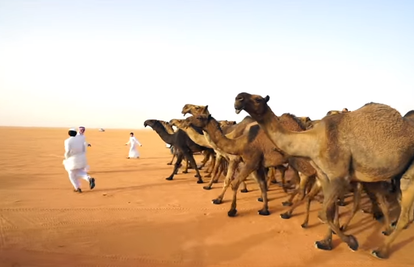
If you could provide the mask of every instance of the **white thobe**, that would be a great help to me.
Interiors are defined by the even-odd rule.
[[[80,184],[78,178],[81,178],[89,182],[89,177],[84,169],[87,167],[86,150],[84,139],[79,136],[74,137],[70,137],[64,141],[65,152],[64,157],[63,163],[65,168],[68,173],[70,180],[75,189],[80,188]]]
[[[88,146],[89,145],[90,145],[86,140],[86,138],[84,134],[79,133],[78,132],[77,137],[82,138],[84,143],[86,149]],[[87,173],[90,169],[88,164],[85,168],[85,170]],[[86,154],[86,150],[85,148],[85,152]]]
[[[129,143],[130,147],[130,148],[128,156],[130,158],[139,158],[140,156],[140,154],[137,148],[137,145],[142,146],[140,142],[134,137],[136,136],[132,136],[126,144],[128,145]]]

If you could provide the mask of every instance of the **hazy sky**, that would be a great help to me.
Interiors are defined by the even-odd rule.
[[[414,1],[363,1],[253,0],[249,1],[213,0],[186,1],[166,0],[100,0],[56,0],[44,1],[0,0],[0,125],[69,127],[83,125],[90,127],[141,129],[144,120],[151,118],[166,120],[183,117],[180,112],[184,104],[208,105],[214,118],[240,121],[247,113],[235,114],[233,106],[235,96],[241,92],[271,96],[269,104],[277,115],[287,112],[316,119],[325,115],[328,110],[347,108],[352,111],[370,101],[385,103],[399,110],[403,115],[414,107]]]

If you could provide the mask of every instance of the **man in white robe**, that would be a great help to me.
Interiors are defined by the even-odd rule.
[[[86,130],[87,129],[83,126],[79,126],[78,128],[78,132],[77,136],[78,136],[84,140],[85,146],[90,147],[91,147],[91,144],[86,141],[86,138],[84,134]],[[89,165],[88,165],[85,167],[85,171],[88,172],[90,168],[89,169]]]
[[[80,183],[79,178],[81,178],[88,182],[91,190],[95,187],[95,179],[91,177],[86,173],[85,168],[87,167],[86,150],[85,142],[83,138],[77,135],[76,129],[70,129],[68,133],[69,137],[64,142],[65,151],[63,163],[66,170],[68,172],[69,178],[74,188],[74,192],[78,192],[81,193]]]

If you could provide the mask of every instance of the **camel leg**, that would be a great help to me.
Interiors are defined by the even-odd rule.
[[[259,185],[261,192],[262,196],[261,199],[263,203],[263,205],[262,209],[258,211],[258,214],[261,215],[270,215],[270,213],[268,209],[268,203],[267,192],[268,190],[266,180],[265,168],[263,167],[259,167],[258,170],[252,172],[252,175],[255,180]]]
[[[273,167],[269,167],[267,173],[267,187],[269,188],[271,183],[277,183],[277,181],[275,177],[275,169]]]
[[[185,159],[185,164],[186,162],[185,169],[181,172],[184,173],[188,173],[189,165],[189,158],[186,154]]]
[[[185,152],[183,151],[184,154],[186,159],[187,165],[189,160],[190,164],[196,172],[195,178],[196,176],[198,179],[197,183],[203,183],[203,182],[202,178],[198,169],[194,158],[191,152],[185,151]]]
[[[309,192],[305,198],[306,200],[307,198],[306,211],[305,218],[303,223],[301,225],[302,228],[307,228],[309,219],[310,209],[311,202],[316,195],[321,191],[321,188],[319,184],[315,182],[312,187],[311,191]],[[293,210],[292,211],[293,213]]]
[[[287,169],[285,166],[281,165],[282,166],[275,167],[280,171],[281,175],[282,187],[284,192],[287,193],[287,189],[286,182],[285,173]]]
[[[230,184],[233,177],[236,169],[239,163],[239,161],[234,159],[230,160],[230,161],[226,177],[225,178],[223,184],[222,192],[221,193],[217,198],[212,200],[212,203],[215,204],[221,204],[225,193]]]
[[[253,166],[249,164],[245,164],[245,165],[240,172],[235,180],[233,180],[232,184],[231,184],[233,192],[233,197],[230,210],[228,212],[228,217],[232,217],[236,216],[237,212],[237,193],[240,183],[246,179],[251,173],[257,169],[256,166]],[[267,207],[267,191],[263,192],[262,193],[264,207]],[[263,179],[264,183],[265,181],[264,170],[259,173],[259,178],[257,175],[255,178]],[[264,213],[258,213],[261,215],[269,215]]]
[[[382,245],[377,249],[372,251],[372,255],[378,258],[387,258],[389,254],[389,248],[393,242],[405,227],[409,224],[409,220],[411,216],[413,203],[414,201],[414,162],[409,168],[403,175],[400,182],[401,194],[401,210],[400,215],[398,219],[396,227],[392,233],[384,240]]]
[[[216,162],[212,173],[213,175],[213,176],[210,180],[207,186],[204,186],[203,189],[208,190],[209,190],[212,188],[212,184],[217,182],[218,180],[218,178],[221,174],[221,166],[222,168],[220,161],[225,160],[222,156],[220,156],[216,158]]]
[[[210,158],[211,155],[210,152],[211,151],[205,150],[203,152],[204,157],[202,161],[201,160],[201,164],[198,167],[199,171],[200,170],[203,168]]]
[[[215,158],[214,168],[213,166],[212,169],[212,170],[207,176],[211,177],[211,183],[217,183],[218,178],[217,177],[216,179],[217,175],[221,175],[218,173],[220,172],[221,164],[220,164],[223,159],[221,156],[219,156]]]
[[[318,183],[314,183],[309,193],[305,195],[305,199],[307,199],[309,206],[310,209],[310,203],[313,197],[317,195],[319,192],[321,188],[319,184]],[[295,201],[291,207],[287,212],[280,214],[280,217],[283,219],[290,219],[293,212],[295,208],[296,208],[301,204],[302,204],[304,199],[297,199],[299,200]],[[305,221],[306,223],[306,220]]]
[[[230,159],[225,159],[227,158],[222,157],[220,161],[216,164],[218,164],[218,170],[217,168],[218,175],[215,176],[214,183],[218,183],[220,178],[221,174],[224,174],[225,177],[227,174],[228,162],[229,164]]]
[[[351,250],[355,251],[358,249],[359,245],[356,238],[351,235],[346,235],[340,230],[339,223],[335,222],[335,216],[339,216],[337,210],[337,200],[340,196],[342,192],[345,188],[348,188],[347,184],[346,179],[340,178],[335,178],[328,182],[324,181],[322,185],[324,190],[324,199],[322,211],[322,214],[325,214],[327,222],[329,226],[330,230],[337,234],[337,235],[342,241],[346,243]],[[332,239],[326,238],[324,240],[318,241],[317,240],[315,244],[318,249],[327,250],[332,250]]]
[[[208,167],[209,168],[206,168],[205,172],[209,174],[206,175],[206,177],[211,177],[211,174],[214,169],[216,161],[216,156],[214,153],[211,157],[210,163]]]
[[[178,169],[179,168],[184,157],[184,156],[181,152],[177,153],[177,159],[174,166],[173,172],[170,176],[165,179],[167,180],[173,180],[174,175],[177,173]]]
[[[282,202],[282,205],[285,206],[291,206],[292,204],[292,202],[295,196],[297,196],[298,200],[296,201],[302,201],[305,196],[305,189],[308,183],[311,178],[299,172],[298,173],[300,178],[299,187],[293,192],[292,192],[290,197],[288,201]]]
[[[362,183],[356,183],[356,185],[354,185],[353,192],[354,190],[353,205],[351,213],[351,214],[347,220],[341,227],[340,229],[343,231],[345,231],[349,225],[351,221],[359,209],[360,205],[362,189]]]
[[[175,157],[175,154],[173,154],[171,161],[166,164],[168,165],[172,165],[172,163]]]
[[[383,231],[382,232],[383,235],[388,236],[391,234],[394,229],[393,228],[390,221],[389,207],[388,206],[385,195],[382,193],[380,192],[376,193],[376,194],[378,202],[378,205],[383,215],[385,230]]]

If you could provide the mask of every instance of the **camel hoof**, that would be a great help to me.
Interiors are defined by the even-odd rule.
[[[395,228],[397,224],[398,221],[398,220],[391,223],[391,227]]]
[[[322,241],[316,241],[315,243],[315,247],[321,250],[325,250],[328,251],[332,250],[332,246],[331,242],[329,242],[325,240],[320,240]]]
[[[259,210],[258,213],[259,215],[266,216],[270,215],[270,213],[267,209],[265,210],[261,209],[263,210]]]
[[[193,176],[197,178],[198,178],[202,177],[201,176],[197,174],[195,175]]]
[[[164,179],[168,180],[173,180],[173,178],[171,177],[168,177]]]
[[[182,173],[186,174],[187,173],[189,172],[187,171],[182,171]]]
[[[285,201],[281,203],[283,204],[281,205],[286,206],[292,206],[292,202],[286,201]]]
[[[233,210],[228,211],[228,216],[231,217],[235,217],[237,213],[237,210],[235,209]]]
[[[259,202],[263,202],[263,198],[260,197],[256,200]]]
[[[217,199],[213,199],[212,202],[212,203],[217,205],[222,203],[222,200],[218,198]]]
[[[378,250],[374,250],[371,252],[371,256],[372,255],[377,258],[380,259],[385,259],[388,257],[382,253]]]
[[[218,183],[219,181],[218,180],[214,180],[213,183]]]
[[[210,174],[206,174],[208,175],[205,175],[205,177],[209,177],[208,178],[212,176]]]
[[[358,241],[357,240],[353,235],[349,235],[348,238],[349,238],[349,242],[348,244],[349,248],[353,251],[357,251],[359,247]]]
[[[204,183],[204,181],[202,180],[198,180],[197,183],[198,184]]]
[[[307,222],[302,224],[301,223],[301,227],[304,229],[308,228],[308,223]]]
[[[245,193],[250,192],[246,189],[241,189],[240,191],[241,193]]]
[[[207,190],[211,190],[211,187],[209,186],[203,186],[203,189]]]
[[[291,217],[291,215],[290,214],[286,212],[286,213],[279,214],[281,215],[279,216],[283,219],[290,219]]]
[[[167,163],[167,165],[172,165],[172,163]]]
[[[341,226],[340,229],[342,232],[346,230],[347,227],[343,226]]]

